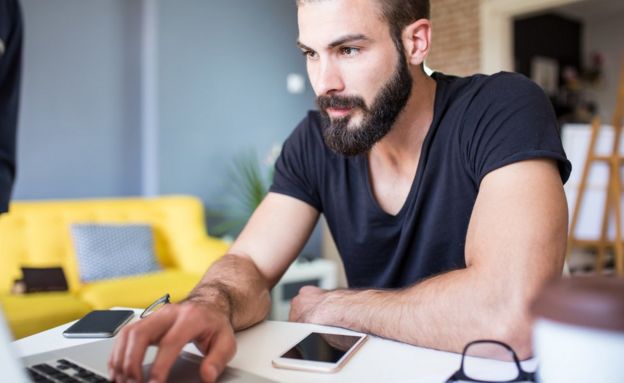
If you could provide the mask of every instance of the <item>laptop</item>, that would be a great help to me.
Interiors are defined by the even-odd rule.
[[[12,382],[43,382],[94,383],[107,382],[107,362],[114,345],[114,339],[110,338],[95,342],[38,354],[18,359],[13,354],[10,343],[12,338],[0,309],[0,368],[2,369],[3,381]],[[182,351],[171,370],[168,381],[184,383],[189,382],[201,382],[199,374],[199,365],[200,357],[194,354]],[[227,367],[217,382],[222,383],[237,383],[241,382],[258,383],[274,383],[276,382],[236,368]],[[155,347],[150,347],[144,360],[144,377],[149,377],[148,373],[157,351]]]

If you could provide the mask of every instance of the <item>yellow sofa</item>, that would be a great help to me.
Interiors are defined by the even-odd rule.
[[[0,215],[0,303],[15,337],[20,338],[80,317],[92,309],[105,309],[114,306],[145,307],[168,291],[174,301],[182,299],[199,280],[204,271],[217,259],[226,253],[228,246],[225,242],[207,235],[205,228],[203,206],[197,198],[186,196],[168,196],[170,197],[26,202],[13,202],[8,214]],[[162,269],[156,273],[85,283],[80,282],[77,262],[70,234],[70,225],[74,223],[138,223],[149,224],[153,228],[156,257]],[[21,267],[49,267],[62,266],[69,286],[69,292],[48,292],[14,295],[11,290],[14,280],[21,278]]]

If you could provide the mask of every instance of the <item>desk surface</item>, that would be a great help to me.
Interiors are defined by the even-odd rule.
[[[283,382],[321,383],[328,382],[378,382],[403,383],[411,382],[434,383],[443,383],[460,365],[460,355],[413,346],[372,336],[344,367],[340,372],[327,374],[284,370],[273,368],[270,361],[312,331],[319,331],[349,334],[348,330],[324,326],[286,322],[265,321],[249,329],[237,333],[238,350],[236,355],[229,365],[275,380]],[[13,342],[19,356],[27,356],[95,341],[86,339],[67,339],[62,336],[62,331],[74,322],[66,324]],[[501,367],[503,362],[483,360],[481,368],[491,371]],[[529,371],[535,368],[535,360],[522,363]],[[195,347],[190,344],[185,347],[186,351],[197,352]]]

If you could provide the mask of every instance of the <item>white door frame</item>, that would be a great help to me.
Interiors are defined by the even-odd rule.
[[[480,37],[481,45],[480,64],[482,73],[491,74],[502,70],[507,71],[513,71],[513,18],[520,15],[541,11],[563,5],[581,1],[583,0],[481,0],[480,5]]]

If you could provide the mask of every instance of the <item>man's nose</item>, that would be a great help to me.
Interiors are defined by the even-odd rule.
[[[318,74],[316,90],[318,95],[322,95],[340,92],[344,91],[344,82],[342,78],[341,72],[337,65],[330,58],[321,63]]]

